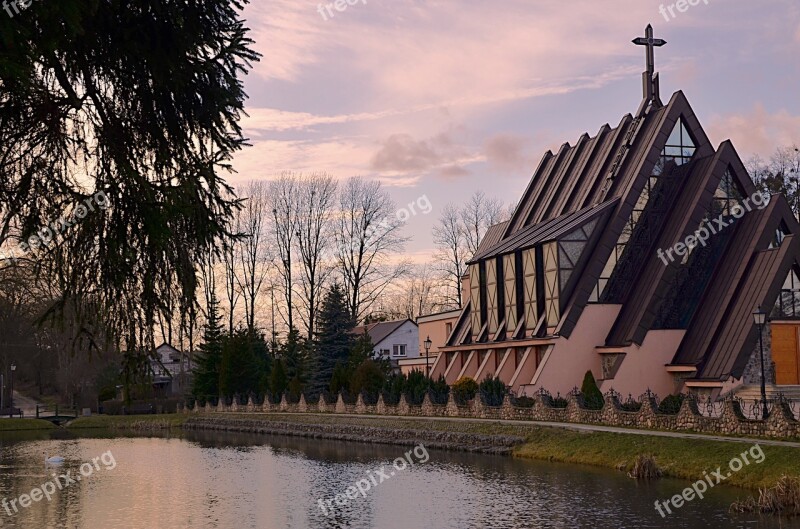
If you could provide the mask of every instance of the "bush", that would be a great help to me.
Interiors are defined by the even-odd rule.
[[[551,399],[551,406],[554,408],[567,408],[568,404],[568,402],[566,398],[560,396],[560,394],[555,397]]]
[[[102,402],[102,413],[108,415],[133,415],[163,413],[177,413],[177,408],[179,403],[184,401],[180,398],[168,398],[166,399],[140,400],[132,401],[127,405],[124,401],[116,400],[111,400]]]
[[[352,405],[356,404],[357,400],[357,395],[351,393],[345,388],[343,388],[340,393],[341,396],[344,403],[348,405]],[[338,403],[338,397],[337,400]]]
[[[581,389],[581,393],[583,397],[583,404],[586,409],[595,410],[601,410],[604,404],[604,398],[597,385],[591,370],[586,372]]]
[[[484,403],[489,406],[501,406],[507,391],[506,385],[498,378],[492,378],[487,376],[479,385],[479,391],[484,400]]]
[[[443,405],[447,403],[450,391],[450,387],[446,382],[444,376],[441,374],[438,380],[430,383],[429,394],[431,402],[435,404]]]
[[[659,479],[662,475],[662,471],[658,466],[655,459],[652,455],[638,455],[635,459],[632,470],[627,475],[633,479],[642,480]]]
[[[336,404],[338,400],[338,394],[334,394],[326,390],[323,390],[321,394],[325,403],[325,404],[331,405],[329,404]]]
[[[680,394],[676,395],[670,395],[663,399],[659,405],[657,411],[662,414],[675,415],[679,412],[685,398],[685,394]]]
[[[400,396],[403,391],[406,384],[407,376],[400,374],[390,374],[385,380],[382,392],[384,403],[388,405],[397,405],[399,402]]]
[[[429,380],[421,371],[413,370],[407,377],[405,383],[404,392],[406,395],[408,403],[412,405],[421,405],[429,386]]]
[[[639,412],[642,406],[642,403],[634,400],[630,395],[629,398],[625,402],[620,405],[622,410],[628,412]]]
[[[454,383],[451,389],[453,395],[457,403],[463,404],[474,398],[479,388],[478,383],[470,377],[463,377]]]
[[[379,366],[373,360],[365,360],[356,368],[350,383],[350,391],[353,395],[357,395],[363,392],[370,397],[374,396],[375,401],[384,383],[385,377]]]
[[[512,403],[515,407],[526,408],[532,408],[535,404],[535,399],[528,397],[522,396],[524,397],[514,398],[512,399]]]

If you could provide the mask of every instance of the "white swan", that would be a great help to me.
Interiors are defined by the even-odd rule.
[[[48,458],[45,452],[42,453],[45,455],[45,463],[48,464],[60,464],[65,462],[64,458],[59,456],[55,456],[51,457]]]

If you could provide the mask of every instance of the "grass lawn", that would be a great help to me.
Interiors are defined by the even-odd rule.
[[[528,441],[514,450],[515,457],[597,466],[627,471],[631,469],[638,455],[652,455],[665,476],[687,479],[695,481],[721,467],[723,476],[727,475],[729,462],[751,448],[752,444],[709,440],[687,439],[599,432],[586,432],[529,425],[500,424],[491,422],[447,421],[387,418],[371,416],[357,417],[344,417],[331,414],[318,415],[304,414],[200,414],[199,417],[258,420],[310,424],[331,424],[419,430],[430,430],[499,435],[514,435],[523,437]],[[800,448],[760,446],[766,458],[759,465],[749,453],[747,457],[752,462],[725,480],[725,484],[752,489],[774,486],[783,475],[800,477]]]
[[[69,422],[66,426],[70,430],[74,429],[95,428],[144,430],[161,429],[180,428],[189,416],[181,414],[166,414],[158,415],[150,414],[148,415],[95,415],[88,417],[80,417]]]
[[[5,431],[45,430],[54,429],[55,425],[46,420],[34,419],[0,419],[0,432]]]
[[[753,444],[739,443],[595,432],[584,432],[547,428],[538,428],[528,436],[528,442],[515,450],[515,456],[520,457],[591,465],[630,470],[637,455],[649,455],[654,457],[657,465],[666,476],[692,480],[702,479],[705,471],[710,474],[720,466],[723,477],[730,471],[729,462],[735,457],[742,459],[742,452],[748,451],[747,458],[752,463],[733,473],[723,482],[730,485],[753,489],[775,485],[782,475],[800,477],[800,448],[761,446],[765,457],[761,463],[756,463],[749,451]]]

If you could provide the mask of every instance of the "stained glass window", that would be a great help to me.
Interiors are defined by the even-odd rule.
[[[627,221],[590,297],[589,302],[607,302],[612,301],[607,299],[608,286],[615,272],[620,268],[619,263],[623,261],[623,255],[634,235],[641,226],[645,211],[651,203],[651,199],[656,195],[663,178],[663,174],[668,165],[672,162],[677,165],[688,163],[696,152],[696,144],[686,128],[682,118],[679,118],[662,151],[660,158],[647,181]],[[647,238],[640,242],[650,242]]]

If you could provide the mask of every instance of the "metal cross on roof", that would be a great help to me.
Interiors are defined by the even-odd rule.
[[[661,47],[668,43],[664,40],[654,38],[654,33],[652,25],[647,25],[645,33],[645,37],[638,37],[632,41],[635,45],[647,46],[646,61],[646,71],[643,75],[644,95],[643,109],[647,107],[651,102],[659,106],[662,104],[660,100],[658,81],[658,76],[655,72],[655,60],[654,51],[655,47]]]

